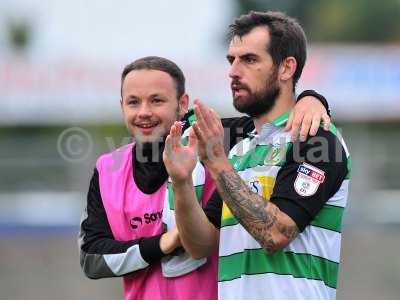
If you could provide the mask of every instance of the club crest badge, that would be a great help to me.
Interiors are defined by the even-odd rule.
[[[275,178],[271,176],[255,176],[248,181],[248,185],[251,190],[255,193],[259,194],[261,196],[266,200],[269,200],[272,193],[273,188],[275,184]]]
[[[298,168],[297,173],[297,177],[294,183],[294,187],[296,192],[301,196],[307,197],[315,194],[318,189],[319,185],[324,182],[325,178],[325,172],[313,166],[306,163],[302,163]]]

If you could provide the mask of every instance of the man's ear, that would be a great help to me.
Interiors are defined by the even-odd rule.
[[[288,57],[284,59],[279,68],[279,79],[282,81],[287,81],[293,78],[293,76],[297,68],[297,62],[295,58],[293,57]]]
[[[188,112],[189,100],[189,96],[187,94],[183,94],[178,101],[179,114],[179,118],[181,118]]]

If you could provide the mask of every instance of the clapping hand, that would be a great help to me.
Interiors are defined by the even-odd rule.
[[[192,128],[190,130],[187,146],[184,146],[181,141],[182,131],[182,126],[181,122],[176,121],[171,127],[170,132],[166,139],[165,144],[165,148],[163,154],[163,160],[166,167],[167,171],[173,182],[177,183],[182,181],[191,180],[193,171],[196,165],[197,161],[197,139],[195,134]]]

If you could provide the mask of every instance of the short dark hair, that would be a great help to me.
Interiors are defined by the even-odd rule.
[[[183,73],[181,69],[172,61],[162,57],[152,56],[148,56],[136,60],[125,67],[122,73],[121,78],[121,99],[122,97],[122,89],[124,81],[126,77],[131,71],[138,70],[156,70],[168,73],[172,78],[175,84],[177,99],[179,100],[185,92],[185,78]]]
[[[258,26],[264,26],[268,29],[270,36],[270,42],[266,50],[270,54],[275,65],[277,66],[282,63],[285,58],[292,56],[297,60],[297,67],[293,77],[293,91],[301,75],[306,59],[307,54],[306,51],[307,43],[305,34],[299,23],[294,19],[281,12],[272,11],[260,12],[251,11],[250,13],[241,16],[235,19],[234,23],[229,26],[229,37],[231,40],[235,36],[242,37]]]

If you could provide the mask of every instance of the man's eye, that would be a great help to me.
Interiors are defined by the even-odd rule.
[[[153,103],[161,103],[164,101],[162,99],[158,98],[154,98],[153,101]]]
[[[252,57],[246,57],[245,60],[246,63],[251,63],[249,64],[254,63],[256,62],[256,59]]]
[[[140,101],[134,100],[129,100],[128,103],[128,105],[137,105],[139,102]]]

